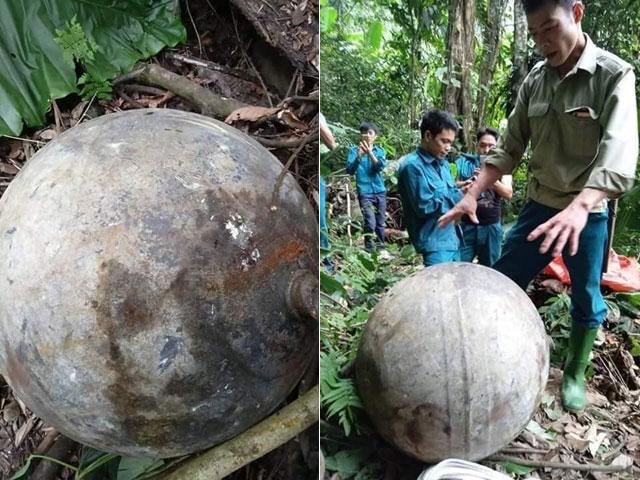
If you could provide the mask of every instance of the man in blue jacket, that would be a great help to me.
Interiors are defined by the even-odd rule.
[[[350,174],[356,174],[356,184],[360,206],[364,219],[365,247],[367,251],[372,251],[375,247],[374,235],[380,245],[384,245],[384,238],[386,203],[386,190],[382,173],[386,164],[385,151],[379,146],[374,144],[378,131],[376,124],[365,122],[360,125],[361,141],[357,147],[352,147],[348,153],[346,171]]]
[[[423,116],[420,127],[421,135],[421,143],[414,152],[405,156],[398,170],[398,187],[402,202],[404,222],[416,251],[422,254],[425,266],[451,261],[459,261],[460,236],[458,228],[452,224],[440,229],[437,224],[438,218],[454,206],[463,197],[460,189],[455,185],[446,156],[450,150],[459,129],[457,121],[447,112],[439,110],[431,110]]]
[[[464,246],[460,250],[460,260],[464,262],[472,262],[477,255],[479,265],[492,266],[500,257],[503,234],[502,223],[502,198],[508,199],[512,197],[511,175],[504,175],[488,189],[480,194],[476,214],[480,224],[475,224],[466,216],[462,218],[462,226]],[[476,154],[463,154],[456,160],[457,172],[457,184],[464,192],[474,183],[484,159],[495,147],[499,138],[499,134],[494,128],[484,127],[478,130],[476,137]]]

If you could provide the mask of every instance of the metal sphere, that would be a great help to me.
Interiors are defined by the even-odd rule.
[[[549,364],[548,343],[543,324],[534,306],[525,293],[507,277],[489,268],[468,263],[447,263],[427,268],[399,282],[382,298],[373,311],[364,332],[356,363],[357,384],[366,410],[380,434],[388,441],[407,453],[424,461],[433,462],[452,457],[475,461],[487,457],[507,445],[526,425],[540,402],[548,376]]]
[[[179,111],[150,109],[107,115],[68,130],[36,154],[9,187],[0,203],[0,368],[17,395],[40,417],[73,439],[98,448],[131,456],[171,457],[199,450],[231,438],[268,415],[286,398],[301,377],[317,344],[317,326],[311,311],[317,311],[317,225],[311,206],[290,174],[276,187],[283,165],[257,142],[231,127],[203,116]]]

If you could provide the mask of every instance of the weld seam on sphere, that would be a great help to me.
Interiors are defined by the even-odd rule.
[[[365,408],[379,433],[388,441],[408,454],[427,462],[434,462],[449,458],[459,458],[476,461],[489,456],[504,447],[523,430],[541,401],[549,371],[549,342],[537,310],[525,293],[507,277],[487,267],[468,263],[448,263],[427,268],[399,282],[383,296],[372,312],[364,331],[356,360],[357,385]]]
[[[37,415],[69,437],[97,448],[129,456],[171,457],[197,451],[228,440],[267,416],[287,397],[302,376],[317,345],[317,325],[287,305],[291,281],[302,271],[318,276],[317,223],[311,205],[293,177],[287,173],[273,205],[273,190],[284,166],[262,146],[234,128],[204,116],[175,110],[147,109],[111,114],[89,121],[62,133],[30,159],[0,200],[0,360],[0,369],[19,398]],[[315,309],[305,300],[300,308]],[[315,288],[306,282],[306,293]]]

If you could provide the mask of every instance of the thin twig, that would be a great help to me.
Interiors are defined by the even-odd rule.
[[[35,143],[43,145],[47,143],[46,142],[35,140],[25,138],[17,137],[9,135],[3,135],[0,137],[4,137],[22,141],[27,142]]]
[[[289,97],[293,88],[297,81],[299,73],[299,69],[296,69],[296,70],[288,87],[285,97]]]
[[[247,63],[251,68],[258,79],[261,85],[264,90],[266,96],[270,107],[273,107],[273,103],[269,92],[261,76],[257,70],[255,66],[247,54],[238,33],[237,24],[233,10],[231,8],[231,14],[233,22],[235,32],[243,57]]]
[[[254,139],[260,143],[264,146],[270,148],[294,148],[306,143],[306,137],[288,137],[284,139],[279,139],[267,138],[259,136],[254,136]]]
[[[207,3],[210,7],[214,13],[214,15],[218,18],[220,18],[216,10],[209,0],[206,0]]]
[[[168,90],[144,85],[132,84],[124,84],[124,89],[132,92],[148,94],[158,96],[162,96],[167,94]]]
[[[351,225],[351,204],[349,184],[346,184],[346,193],[347,213],[347,217],[348,221],[347,228],[347,233],[349,241],[349,247],[353,246],[352,238]]]
[[[137,68],[126,74],[121,75],[113,80],[112,84],[115,85],[122,83],[129,82],[127,81],[138,79],[145,70],[146,66],[142,65]]]
[[[510,448],[505,448],[500,451],[500,453],[521,454],[546,454],[550,452],[550,449],[538,449],[522,447],[521,448],[517,447]]]
[[[332,297],[324,292],[320,291],[320,295],[325,298],[331,301],[340,308],[346,313],[350,313],[349,309],[344,306]]]
[[[305,96],[296,96],[298,95],[286,97],[276,106],[281,107],[291,102],[296,101],[304,101],[308,102],[317,103],[319,97],[316,95],[311,94],[313,95]]]
[[[500,462],[506,462],[518,464],[524,466],[529,466],[539,468],[567,469],[581,471],[621,472],[630,469],[630,466],[612,465],[584,464],[570,463],[566,463],[550,461],[546,461],[530,460],[521,458],[502,455],[495,455],[488,458],[487,461]]]
[[[199,49],[199,53],[201,57],[202,55],[202,48],[201,39],[199,34],[194,20],[190,11],[189,4],[189,0],[186,0],[185,3],[187,12],[195,32],[197,38]]]
[[[164,57],[187,64],[193,65],[234,77],[254,83],[259,81],[256,77],[243,70],[233,68],[209,61],[194,57],[184,55],[173,52],[167,52]]]
[[[121,97],[128,103],[132,106],[136,108],[145,108],[145,106],[141,104],[124,93],[124,89],[122,88],[118,88],[117,91],[118,95]]]
[[[84,110],[84,111],[78,120],[74,125],[74,127],[78,125],[84,118],[88,112],[92,104],[96,97],[96,93],[95,92],[87,105]]]
[[[318,138],[319,130],[315,129],[311,134],[307,135],[301,143],[291,155],[284,166],[283,169],[277,179],[272,196],[271,207],[273,209],[277,208],[275,204],[278,197],[280,188],[285,177],[292,163],[297,156],[305,145],[313,140]]]

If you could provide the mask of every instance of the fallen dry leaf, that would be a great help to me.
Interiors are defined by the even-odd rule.
[[[20,416],[20,408],[17,402],[10,402],[3,408],[2,415],[6,423],[11,423],[15,420]]]
[[[638,436],[632,435],[634,436],[629,436],[626,443],[626,447],[630,452],[634,452],[638,450],[639,450],[640,444],[640,436]]]
[[[587,389],[586,394],[587,400],[589,405],[593,407],[607,407],[610,402],[605,396],[598,392],[593,390]]]
[[[596,458],[598,450],[603,443],[608,443],[607,434],[603,432],[597,434],[595,438],[589,443],[589,451],[592,457]]]
[[[0,163],[0,172],[3,173],[14,175],[18,173],[19,169],[12,165],[4,163]]]
[[[571,433],[564,435],[565,445],[572,450],[577,452],[584,453],[587,449],[590,443],[588,439],[582,438],[574,433]]]
[[[299,119],[290,111],[285,109],[277,113],[277,118],[279,119],[290,127],[299,130],[307,130],[307,125]]]
[[[611,462],[611,465],[626,467],[630,467],[633,463],[633,459],[631,457],[624,454],[622,454],[617,457]]]
[[[278,108],[271,108],[256,106],[249,106],[247,107],[242,107],[234,111],[225,119],[225,123],[230,124],[237,121],[247,121],[254,122],[268,118],[278,113],[280,109]]]
[[[47,129],[40,132],[39,131],[38,137],[43,140],[51,140],[57,136],[58,135],[55,129]]]
[[[32,415],[18,430],[15,437],[14,441],[14,445],[16,448],[20,446],[31,430],[38,419],[35,415]]]
[[[568,291],[569,287],[565,285],[560,281],[556,279],[549,278],[542,281],[541,284],[548,291],[555,294],[564,293]]]
[[[586,433],[589,429],[589,425],[582,425],[578,423],[574,422],[568,422],[564,428],[566,433],[571,433],[576,435],[580,437],[585,437]]]

